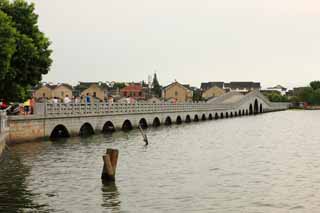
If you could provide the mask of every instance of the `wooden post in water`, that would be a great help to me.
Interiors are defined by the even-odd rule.
[[[119,152],[117,149],[107,149],[106,153],[103,157],[104,164],[102,172],[101,179],[105,180],[106,181],[115,181],[115,177],[116,171],[117,163]]]

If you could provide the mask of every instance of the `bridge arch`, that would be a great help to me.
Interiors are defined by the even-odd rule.
[[[155,127],[159,127],[161,125],[160,120],[158,117],[155,117],[153,121],[153,122],[152,126]]]
[[[52,139],[65,138],[70,137],[69,131],[67,129],[64,125],[58,124],[60,125],[55,126],[55,127],[52,131],[50,137]]]
[[[252,115],[253,113],[253,107],[251,103],[249,106],[249,115]]]
[[[130,120],[126,120],[123,122],[122,129],[124,131],[129,131],[133,129],[133,128],[132,124]]]
[[[218,113],[215,113],[214,119],[216,120],[220,118],[219,117]]]
[[[245,110],[243,108],[242,113],[243,116],[246,115]]]
[[[179,124],[177,125],[182,124],[182,121],[181,116],[177,116],[176,120],[176,124]]]
[[[258,114],[259,112],[259,104],[257,99],[255,99],[254,104],[254,114]]]
[[[187,115],[185,121],[186,123],[190,123],[191,122],[191,118],[190,115]]]
[[[148,127],[148,126],[147,122],[145,118],[141,118],[139,122],[139,126],[143,129],[149,128]]]
[[[206,120],[206,115],[204,114],[202,114],[201,120],[204,121]]]
[[[197,114],[194,116],[194,121],[197,122],[199,121],[199,118]]]
[[[226,118],[230,117],[229,116],[229,113],[228,112],[224,113],[226,114]]]
[[[242,114],[241,110],[239,110],[238,113],[239,116],[243,115]]]
[[[230,116],[232,119],[233,115],[233,112],[230,112]]]
[[[249,115],[249,110],[247,108],[245,111],[245,115]]]
[[[172,121],[170,116],[167,116],[165,120],[165,125],[169,126],[170,125],[172,124]]]
[[[261,102],[260,105],[260,113],[263,113],[263,106]]]
[[[222,111],[220,114],[220,118],[223,119],[224,117],[224,115]]]
[[[211,112],[208,117],[209,120],[213,120],[213,117]]]
[[[236,117],[238,116],[238,112],[236,110],[234,113],[235,118]]]
[[[79,134],[81,136],[86,137],[94,134],[94,130],[91,124],[87,122],[83,124],[80,129]]]
[[[115,126],[114,125],[111,121],[107,121],[104,125],[102,131],[104,133],[110,133],[115,132]]]

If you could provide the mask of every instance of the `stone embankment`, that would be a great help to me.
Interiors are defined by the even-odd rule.
[[[5,111],[0,111],[0,157],[5,148],[7,139],[8,139],[9,133],[9,129],[7,123],[7,116]]]

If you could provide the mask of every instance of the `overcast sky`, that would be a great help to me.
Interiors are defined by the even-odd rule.
[[[52,42],[53,56],[54,63],[49,74],[43,77],[45,81],[75,83],[79,81],[134,81],[145,80],[156,71],[161,84],[167,84],[175,79],[181,82],[199,86],[201,81],[260,81],[265,86],[272,86],[276,84],[282,84],[289,87],[303,85],[312,80],[320,78],[320,0],[89,0],[33,0],[36,4],[36,11],[39,15],[39,23],[41,30],[45,32]]]

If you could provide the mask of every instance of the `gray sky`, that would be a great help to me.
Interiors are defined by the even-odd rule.
[[[45,32],[52,42],[53,56],[54,63],[49,74],[44,77],[44,81],[76,83],[78,81],[137,81],[145,79],[156,70],[161,84],[166,84],[176,79],[181,82],[198,86],[203,81],[240,81],[244,80],[261,81],[264,87],[279,83],[289,87],[303,85],[314,79],[320,79],[320,1],[314,0],[180,0],[33,0],[36,4],[36,12],[40,15],[39,22],[41,30]]]

